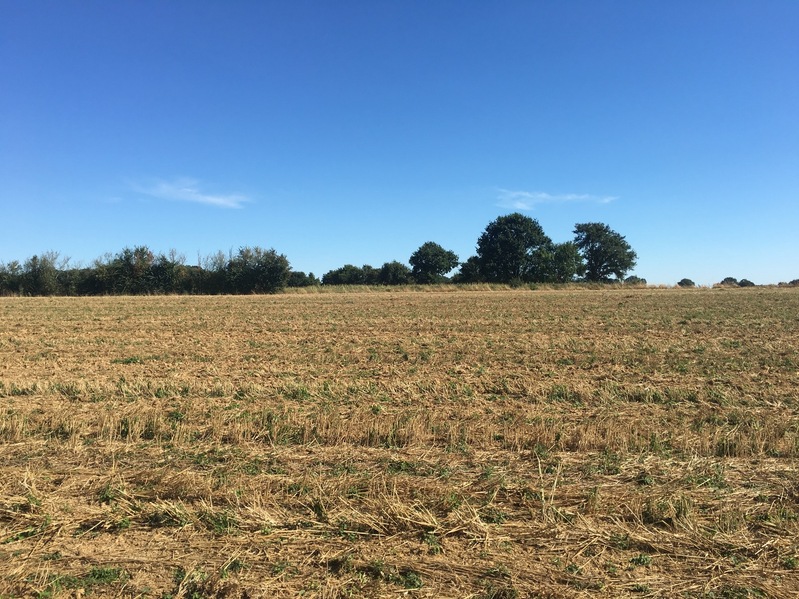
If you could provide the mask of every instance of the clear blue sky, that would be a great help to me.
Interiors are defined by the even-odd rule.
[[[321,274],[346,263],[379,265],[396,259],[404,262],[423,242],[434,241],[468,259],[481,232],[494,218],[517,210],[537,219],[554,241],[570,241],[575,223],[602,221],[626,237],[640,257],[635,273],[653,283],[673,284],[684,276],[706,285],[731,276],[765,284],[799,278],[799,7],[797,0],[670,0],[666,2],[579,0],[516,1],[428,0],[207,1],[0,0],[0,261],[8,262],[52,249],[85,264],[106,253],[142,243],[157,251],[179,250],[193,264],[198,256],[254,244],[284,252],[295,269]]]

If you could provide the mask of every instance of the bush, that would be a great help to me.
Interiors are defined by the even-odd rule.
[[[680,287],[685,288],[690,288],[695,287],[695,282],[688,278],[683,278],[676,284]]]
[[[733,277],[725,277],[719,284],[719,285],[724,286],[738,286],[739,284],[737,279]]]
[[[641,286],[646,286],[647,282],[646,279],[633,275],[623,280],[626,285]]]
[[[411,280],[411,270],[405,265],[397,261],[384,263],[379,272],[379,282],[384,285],[399,285],[408,284]]]
[[[755,286],[755,283],[747,279],[743,279],[738,282],[739,287],[751,287]]]

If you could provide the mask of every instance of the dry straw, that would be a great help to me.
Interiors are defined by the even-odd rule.
[[[270,297],[2,298],[0,325],[0,597],[249,597],[272,596],[339,597],[792,597],[799,594],[799,503],[797,395],[799,384],[799,294],[794,289],[694,290],[641,289],[516,291],[475,288],[457,291],[290,294]]]

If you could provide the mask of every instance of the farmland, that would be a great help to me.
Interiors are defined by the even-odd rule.
[[[33,596],[207,597],[585,597],[795,597],[799,592],[799,297],[796,289],[478,290],[292,294],[228,297],[0,298],[0,597]]]

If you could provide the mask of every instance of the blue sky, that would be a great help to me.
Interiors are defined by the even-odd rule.
[[[0,261],[7,262],[53,249],[84,265],[107,252],[144,244],[156,251],[178,250],[193,264],[199,256],[254,244],[284,252],[295,269],[321,274],[346,263],[379,265],[391,260],[405,261],[422,243],[433,240],[467,260],[485,226],[500,215],[520,211],[538,220],[554,241],[570,241],[575,223],[604,222],[626,237],[640,257],[635,273],[653,283],[673,284],[684,276],[706,285],[730,276],[767,284],[799,277],[799,1],[673,0],[666,2],[571,0],[477,2],[472,0],[206,1],[0,0]]]

